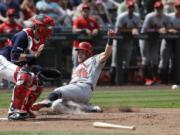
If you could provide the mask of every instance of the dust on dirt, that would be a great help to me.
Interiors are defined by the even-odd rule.
[[[54,131],[81,132],[85,132],[108,133],[129,133],[133,134],[152,135],[180,135],[180,109],[160,109],[148,108],[144,109],[138,108],[104,108],[104,113],[94,113],[72,114],[54,114],[51,110],[47,109],[42,110],[38,112],[35,112],[37,116],[35,119],[30,119],[26,121],[12,121],[0,120],[0,131]],[[135,125],[137,130],[118,129],[96,128],[93,127],[93,123],[94,121],[106,122],[115,124],[119,124],[129,126]],[[7,110],[1,109],[0,112],[0,118],[6,117],[7,113]]]

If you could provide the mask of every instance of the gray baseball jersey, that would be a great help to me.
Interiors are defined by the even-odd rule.
[[[180,18],[178,17],[176,17],[176,13],[174,13],[176,12],[172,13],[168,15],[170,18],[170,27],[176,28],[180,29]]]
[[[138,14],[134,12],[132,18],[129,18],[128,16],[128,12],[126,11],[127,12],[123,12],[123,13],[118,15],[115,26],[116,29],[120,28],[118,27],[129,28],[136,28],[140,27],[141,23],[141,22],[140,18]]]
[[[143,65],[147,65],[151,63],[153,64],[151,65],[158,65],[159,63],[159,56],[160,44],[161,40],[158,38],[154,38],[152,39],[144,40],[140,40],[139,44],[140,46],[140,50],[142,57],[142,63]],[[151,29],[152,30],[158,30],[160,28],[165,27],[169,27],[170,25],[170,20],[168,16],[164,14],[161,15],[163,16],[157,16],[156,12],[152,12],[148,14],[147,14],[144,21],[141,31],[143,33],[144,33]]]
[[[100,55],[96,55],[94,56],[89,58],[82,63],[78,65],[76,69],[74,69],[72,74],[72,78],[69,84],[65,86],[60,87],[55,89],[55,91],[60,93],[61,94],[63,99],[84,103],[88,103],[91,98],[92,92],[92,91],[95,87],[97,83],[97,81],[99,77],[103,67],[104,67],[105,63],[100,63]]]
[[[173,49],[172,47],[174,46],[175,42],[174,40],[167,40],[163,39],[161,43],[160,54],[160,60],[159,67],[160,69],[164,69],[168,67],[169,65],[168,66],[169,62],[169,59],[172,57],[173,53]],[[170,19],[170,27],[180,30],[180,18],[178,17],[176,17],[176,13],[175,12],[173,13],[168,14],[168,15]]]
[[[122,40],[124,41],[120,41],[121,46],[120,44],[118,47],[119,50],[117,51],[117,47],[118,41],[114,41],[113,44],[112,58],[112,62],[111,64],[113,67],[116,66],[116,62],[119,61],[123,62],[122,61],[118,59],[123,59],[121,60],[125,61],[126,65],[124,66],[128,66],[130,61],[131,56],[133,48],[134,48],[134,40],[133,42],[132,37],[126,37],[126,38]],[[115,31],[118,31],[119,28],[130,28],[128,29],[135,28],[139,28],[141,26],[141,22],[140,18],[138,14],[134,12],[132,17],[131,19],[128,15],[128,11],[124,12],[123,13],[118,15],[115,26]],[[122,58],[117,58],[117,53],[118,51],[119,52],[121,56],[120,57]]]
[[[162,27],[168,27],[170,24],[170,20],[168,16],[164,14],[160,17],[156,15],[156,12],[152,12],[148,14],[147,14],[144,21],[141,31],[142,33],[146,32],[146,29],[152,28],[156,29],[156,28],[158,29]]]

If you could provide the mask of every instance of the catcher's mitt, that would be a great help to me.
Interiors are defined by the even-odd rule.
[[[40,71],[37,73],[38,78],[43,81],[52,81],[57,79],[61,77],[61,72],[59,70],[55,69],[44,69]]]

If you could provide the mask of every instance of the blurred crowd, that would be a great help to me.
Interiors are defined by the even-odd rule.
[[[98,24],[102,27],[106,27],[108,25],[114,25],[117,15],[118,15],[127,10],[127,5],[130,1],[134,1],[135,5],[135,12],[136,12],[140,15],[141,19],[144,19],[145,15],[153,11],[154,9],[154,2],[159,0],[0,0],[0,22],[2,23],[7,20],[10,15],[7,11],[11,8],[15,10],[14,17],[17,23],[21,24],[24,27],[29,25],[27,21],[32,17],[37,14],[42,13],[47,14],[51,16],[56,20],[56,26],[71,27],[72,25],[72,21],[80,15],[81,8],[84,3],[89,4],[90,10],[90,16],[97,20]],[[174,4],[174,0],[162,0],[162,1],[164,5],[164,12],[166,13],[170,13],[175,11]]]
[[[31,19],[38,14],[43,13],[53,17],[56,23],[56,27],[65,28],[72,28],[73,33],[84,33],[91,37],[96,36],[99,30],[104,28],[113,27],[116,31],[118,33],[122,34],[123,38],[121,41],[115,40],[113,44],[113,49],[111,69],[111,79],[113,84],[119,84],[122,82],[118,75],[124,76],[122,75],[127,71],[130,61],[134,44],[135,40],[132,40],[132,36],[136,36],[140,33],[153,33],[152,40],[142,39],[137,41],[141,56],[141,62],[143,74],[143,80],[146,85],[152,85],[156,83],[169,83],[173,65],[173,51],[172,44],[174,44],[175,40],[164,39],[160,40],[156,38],[154,33],[159,33],[163,34],[169,32],[173,34],[179,32],[180,24],[180,0],[0,0],[0,33],[14,33],[23,29],[23,28],[32,26]],[[73,66],[76,67],[77,65],[76,55],[72,48],[72,54]],[[78,45],[79,41],[75,40],[73,43],[73,49]],[[1,49],[5,43],[0,42]],[[87,41],[93,43],[93,38]]]

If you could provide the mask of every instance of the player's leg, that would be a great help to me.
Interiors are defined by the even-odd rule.
[[[17,66],[14,64],[8,61],[4,56],[0,55],[0,80],[5,79],[11,82],[15,82],[14,77],[14,73],[16,72]]]
[[[41,83],[38,83],[38,80],[35,78],[33,81],[33,83],[31,87],[29,89],[28,93],[26,95],[25,101],[22,107],[21,108],[22,110],[26,110],[28,113],[30,118],[34,118],[36,116],[31,112],[31,108],[33,104],[34,102],[35,104],[35,102],[41,94],[43,91],[43,87]]]
[[[152,58],[151,56],[152,60],[152,72],[153,74],[152,73],[153,79],[154,83],[153,81],[154,84],[161,82],[159,81],[158,68],[160,56],[160,53],[161,39],[156,39],[155,41],[154,39],[154,44],[151,45],[153,45],[151,50],[151,54]]]
[[[125,81],[124,76],[125,78],[124,71],[124,67],[126,64],[124,60],[124,56],[126,52],[123,51],[126,51],[125,47],[126,49],[124,42],[126,41],[124,40],[119,40],[121,41],[116,41],[120,43],[117,45],[117,54],[116,52],[117,56],[116,56],[117,58],[116,63],[117,61],[116,65],[117,63],[116,71],[116,75],[115,80],[117,85],[121,85],[124,84]]]
[[[134,43],[132,39],[131,41],[130,38],[128,41],[124,42],[124,49],[123,54],[124,52],[123,58],[124,62],[123,63],[123,70],[122,68],[123,72],[124,78],[125,81],[123,81],[127,83],[129,78],[128,77],[128,73],[130,61],[132,57],[130,56],[132,56],[132,52],[134,47]]]
[[[111,68],[110,70],[111,78],[111,84],[114,85],[115,84],[116,70],[117,64],[116,66],[117,60],[117,40],[115,40],[113,41],[112,54]]]
[[[77,83],[79,84],[71,84],[57,88],[51,93],[48,95],[47,99],[44,100],[40,102],[36,103],[32,106],[32,110],[38,110],[44,107],[50,107],[53,101],[54,101],[60,98],[66,100],[74,101],[75,102],[88,103],[91,98],[92,94],[92,90],[90,85],[82,83]]]
[[[75,113],[90,112],[99,112],[97,113],[103,112],[102,108],[101,108],[98,106],[94,106],[89,104],[85,104],[67,100],[59,99],[53,102],[51,107],[54,112],[59,113],[65,114],[70,113],[77,114]]]
[[[162,40],[161,44],[160,53],[160,57],[159,68],[158,73],[162,84],[163,83],[168,83],[168,79],[169,73],[168,75],[169,71],[169,62],[171,54],[171,50],[172,44],[164,39],[165,40]]]
[[[144,40],[139,40],[140,51],[142,60],[142,67],[143,65],[142,69],[143,73],[144,81],[146,85],[151,85],[152,83],[151,72],[150,67],[151,69],[150,64],[150,46],[151,46],[148,41]]]
[[[9,110],[8,114],[9,112],[8,118],[12,120],[16,120],[25,119],[27,114],[29,114],[26,112],[28,111],[23,108],[22,108],[24,104],[26,101],[26,95],[28,94],[29,90],[29,88],[32,84],[34,76],[34,74],[29,72],[27,68],[23,67],[19,69],[19,72],[18,70],[16,74],[15,72],[16,83],[13,90],[12,98]]]

